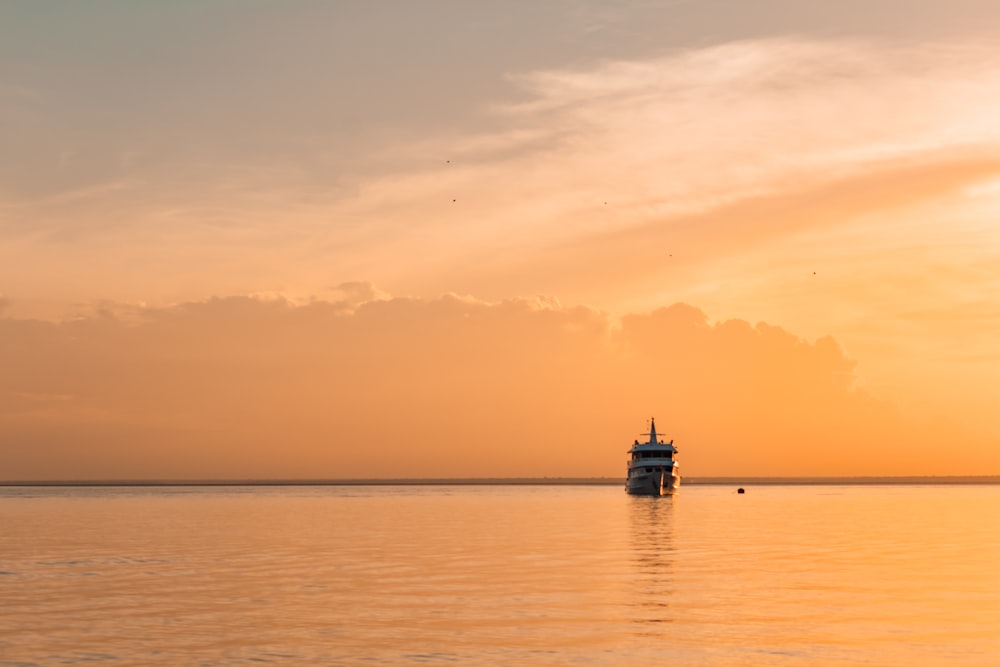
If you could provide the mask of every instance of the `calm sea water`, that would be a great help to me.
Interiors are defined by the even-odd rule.
[[[616,487],[405,486],[377,487],[0,489],[0,665],[232,665],[270,663],[297,665],[654,665],[1000,665],[1000,486],[752,486],[744,496],[727,487],[686,487],[676,498],[631,498]]]

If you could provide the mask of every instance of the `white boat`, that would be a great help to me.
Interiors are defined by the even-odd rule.
[[[648,442],[640,443],[637,439],[628,451],[631,456],[628,464],[625,490],[632,495],[660,496],[673,494],[679,489],[680,479],[677,461],[673,459],[677,451],[672,439],[668,442],[658,438],[655,427],[655,420],[651,419],[650,432],[641,434],[649,437]]]

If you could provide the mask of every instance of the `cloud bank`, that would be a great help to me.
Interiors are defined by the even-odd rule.
[[[109,310],[62,323],[0,318],[0,443],[0,469],[6,479],[330,478],[556,476],[619,476],[627,447],[650,415],[679,446],[686,475],[945,474],[999,472],[1000,460],[981,449],[977,434],[950,434],[948,461],[936,457],[945,424],[907,424],[892,406],[855,387],[852,362],[831,337],[808,342],[778,327],[736,320],[713,323],[698,309],[682,304],[617,319],[591,309],[526,298],[492,303],[451,295],[429,300],[387,298],[357,302],[356,295],[377,293],[364,285],[344,286],[345,300],[294,304],[281,299],[229,297],[162,308],[131,309],[126,317]]]

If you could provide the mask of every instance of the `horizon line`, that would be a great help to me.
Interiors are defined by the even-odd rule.
[[[623,484],[624,480],[617,477],[498,477],[492,478],[294,478],[199,479],[47,480],[0,480],[0,487],[155,487],[178,486],[203,487],[247,486],[432,486],[551,485],[585,485],[598,486]],[[708,476],[683,478],[684,485],[700,486],[739,484],[749,485],[860,485],[897,484],[1000,484],[1000,475],[860,475],[856,476]]]

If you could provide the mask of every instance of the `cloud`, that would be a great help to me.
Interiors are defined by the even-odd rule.
[[[6,478],[142,478],[618,476],[626,446],[650,414],[678,441],[686,474],[861,474],[986,472],[966,465],[984,461],[1000,470],[1000,463],[979,452],[976,438],[951,437],[951,462],[919,457],[940,429],[919,433],[891,407],[854,386],[854,364],[831,337],[808,342],[776,326],[734,320],[712,324],[701,310],[683,304],[618,319],[585,307],[565,307],[546,299],[516,299],[493,303],[449,295],[434,299],[382,298],[344,308],[344,302],[318,301],[297,305],[284,300],[229,297],[142,310],[139,320],[122,320],[108,312],[59,323],[0,318],[0,407],[0,464]]]
[[[829,331],[861,361],[866,387],[901,389],[893,400],[921,389],[927,402],[991,400],[997,365],[987,363],[971,383],[967,366],[942,366],[960,347],[964,358],[996,359],[987,316],[974,321],[966,304],[990,303],[1000,283],[996,221],[1000,164],[1000,53],[995,45],[779,38],[741,41],[579,67],[513,72],[518,102],[493,101],[489,116],[445,134],[437,124],[414,143],[403,134],[375,133],[336,149],[339,139],[273,133],[266,142],[291,147],[261,160],[220,145],[175,159],[155,158],[156,147],[122,141],[100,160],[56,136],[43,156],[28,138],[8,166],[13,179],[0,211],[0,285],[18,285],[17,301],[2,312],[58,311],[58,305],[107,298],[117,302],[180,303],[163,309],[108,307],[108,322],[146,320],[135,332],[175,327],[196,352],[213,340],[240,341],[223,325],[267,310],[278,323],[289,317],[328,319],[344,326],[328,333],[352,349],[348,334],[375,312],[430,312],[424,297],[445,293],[474,294],[494,304],[514,294],[556,294],[565,303],[588,303],[620,315],[679,301],[697,304],[715,317],[773,321],[813,339]],[[83,168],[79,178],[17,189],[17,174],[48,174],[72,147],[65,169]],[[374,327],[365,334],[394,350],[417,351]],[[209,293],[271,295],[248,303],[226,298],[201,302]],[[21,104],[21,112],[48,138],[45,118]],[[618,321],[605,318],[602,337],[617,341]],[[110,143],[96,131],[88,135],[102,156]],[[414,297],[409,301],[377,293],[371,285]],[[16,156],[36,155],[41,162],[28,170]],[[88,420],[119,412],[81,411]],[[318,340],[307,337],[305,349],[323,349]],[[204,328],[204,344],[197,342],[195,321]],[[563,312],[557,304],[533,314]],[[983,407],[969,421],[985,422]]]
[[[14,190],[0,205],[12,212],[3,221],[10,261],[0,271],[0,282],[17,282],[31,299],[85,300],[100,296],[120,300],[179,301],[219,293],[278,292],[321,295],[329,284],[366,279],[394,292],[427,296],[455,290],[494,298],[543,292],[616,310],[679,299],[694,300],[721,264],[778,240],[863,222],[885,236],[896,222],[875,216],[905,199],[905,177],[916,174],[922,184],[909,192],[924,205],[964,191],[982,207],[996,200],[996,192],[975,186],[995,180],[1000,143],[1000,52],[993,44],[897,43],[841,39],[777,38],[739,41],[581,67],[513,71],[508,77],[516,103],[497,97],[481,101],[491,111],[446,132],[436,125],[415,141],[388,131],[358,137],[305,138],[286,127],[273,127],[266,142],[285,147],[263,157],[221,147],[166,159],[140,142],[123,142],[99,161],[81,148],[70,161],[87,177],[60,185],[55,164],[73,146],[53,146],[43,169],[50,197]],[[609,244],[629,258],[683,244],[687,272],[647,275],[628,267],[614,280],[593,280],[595,262],[608,263]],[[953,234],[965,233],[970,222],[957,214],[949,222]],[[690,285],[691,293],[668,292],[663,284]],[[13,176],[25,172],[19,159],[8,165]],[[354,148],[334,149],[342,139]]]
[[[527,99],[492,107],[499,130],[430,139],[395,151],[407,168],[367,180],[353,196],[331,204],[334,219],[369,220],[366,233],[353,237],[358,253],[372,253],[365,276],[396,289],[404,282],[384,269],[406,266],[406,283],[437,293],[456,287],[497,296],[494,285],[513,281],[512,293],[542,291],[593,302],[601,290],[588,277],[611,236],[628,256],[684,245],[686,260],[700,265],[729,260],[735,248],[742,257],[773,241],[864,224],[875,237],[894,235],[900,211],[919,219],[933,202],[951,198],[950,232],[957,237],[969,231],[964,192],[1000,173],[1000,131],[993,119],[1000,113],[1000,53],[993,44],[881,43],[875,41],[774,38],[680,50],[645,60],[615,61],[588,68],[543,70],[509,75]],[[599,299],[602,304],[651,287],[636,276],[620,276]],[[925,239],[934,226],[921,219],[914,227],[915,239]],[[414,154],[451,157],[416,166]],[[698,276],[685,274],[685,283],[692,284]]]

